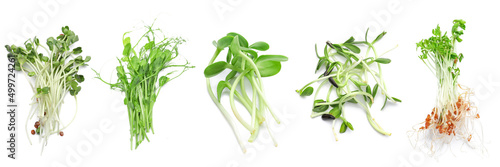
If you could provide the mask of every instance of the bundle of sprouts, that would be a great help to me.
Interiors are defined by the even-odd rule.
[[[312,81],[296,91],[302,96],[309,96],[314,92],[314,88],[309,85],[320,82],[315,94],[311,117],[322,116],[322,119],[327,120],[333,119],[332,128],[336,140],[338,140],[335,130],[335,122],[338,120],[343,121],[338,132],[343,133],[348,129],[354,130],[353,126],[347,119],[345,103],[354,103],[359,105],[365,110],[367,119],[372,127],[378,132],[389,137],[391,133],[384,130],[374,119],[370,111],[375,96],[380,92],[385,96],[383,109],[388,100],[392,102],[400,102],[402,101],[389,95],[387,87],[382,74],[381,64],[389,64],[391,60],[383,57],[388,51],[378,55],[378,53],[373,45],[382,39],[386,32],[381,33],[373,41],[368,42],[367,37],[368,29],[364,41],[357,41],[352,37],[343,43],[335,44],[327,41],[324,50],[324,56],[319,56],[316,48],[316,55],[319,59],[316,68],[317,73],[323,66],[325,71],[320,74],[319,78]],[[318,99],[318,93],[325,84],[329,87],[325,99]],[[362,55],[360,47],[366,47],[366,54]],[[376,82],[372,87],[369,83],[369,78]],[[336,94],[337,98],[331,98],[332,93]]]
[[[194,67],[189,65],[189,61],[184,64],[176,64],[175,60],[179,59],[178,47],[186,41],[180,37],[176,38],[167,37],[162,33],[161,29],[153,28],[154,24],[150,26],[145,26],[145,31],[135,43],[128,36],[131,32],[125,32],[122,39],[124,48],[122,53],[123,57],[117,59],[119,64],[116,68],[117,81],[114,83],[104,81],[101,77],[99,73],[95,71],[98,79],[111,87],[111,89],[119,90],[125,94],[123,102],[127,107],[130,129],[130,149],[136,149],[144,140],[150,141],[147,135],[151,131],[154,135],[153,120],[153,108],[158,96],[163,87],[169,82],[183,74],[187,70]]]
[[[461,20],[454,20],[452,30],[450,36],[447,36],[447,32],[442,33],[439,26],[432,30],[433,36],[428,39],[425,39],[417,43],[417,49],[420,49],[421,54],[419,57],[436,77],[438,82],[438,92],[435,106],[422,123],[409,132],[409,136],[413,146],[431,155],[433,155],[447,146],[454,140],[462,141],[474,148],[478,146],[482,148],[482,136],[475,132],[480,128],[478,120],[480,117],[477,111],[477,108],[471,100],[473,94],[472,90],[458,83],[457,79],[460,74],[460,70],[457,65],[464,57],[462,53],[457,53],[456,45],[462,41],[460,37],[465,29],[465,21]],[[478,143],[479,145],[473,144]]]
[[[34,94],[32,98],[31,108],[25,126],[26,133],[31,145],[31,141],[27,127],[29,120],[36,116],[37,121],[34,124],[35,129],[31,130],[32,135],[39,135],[42,145],[42,152],[45,145],[47,145],[48,138],[53,134],[64,135],[63,130],[67,128],[73,121],[76,115],[76,111],[70,123],[64,124],[60,118],[62,104],[67,93],[74,97],[76,104],[76,109],[78,108],[77,95],[81,89],[80,83],[84,82],[84,76],[77,74],[80,68],[87,65],[86,63],[90,61],[89,55],[84,60],[82,56],[75,56],[82,52],[82,47],[77,47],[71,50],[72,45],[79,40],[78,36],[66,26],[62,28],[62,34],[55,38],[53,37],[48,38],[45,46],[41,44],[38,38],[29,39],[24,43],[24,47],[12,45],[12,46],[7,45],[6,47],[9,53],[7,57],[15,59],[15,69],[34,79],[27,78],[28,81]],[[48,55],[44,57],[43,51]]]
[[[232,118],[221,103],[221,96],[224,90],[229,90],[229,101],[232,112],[238,121],[247,129],[250,134],[248,141],[252,142],[256,139],[260,129],[260,125],[264,123],[268,124],[266,113],[270,113],[276,122],[280,122],[272,110],[269,101],[265,98],[262,77],[270,77],[279,73],[281,69],[281,63],[288,60],[287,56],[279,55],[258,55],[257,51],[265,51],[269,49],[269,45],[265,42],[256,42],[250,45],[244,37],[236,33],[229,33],[214,43],[216,50],[204,72],[208,91],[211,98],[231,126],[241,148],[244,153],[246,150],[244,144],[234,123]],[[220,80],[217,85],[217,95],[216,97],[211,86],[210,78],[216,76],[226,69],[232,70],[226,76],[224,80]],[[241,102],[252,118],[248,121],[244,120],[236,108],[235,101]],[[226,61],[215,61],[222,51],[228,48],[227,51]],[[269,129],[269,126],[266,127],[276,147],[277,144]],[[250,82],[251,90],[246,90],[245,81]]]

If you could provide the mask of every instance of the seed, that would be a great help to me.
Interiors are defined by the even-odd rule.
[[[329,82],[337,88],[338,88],[338,86],[333,78],[334,77],[330,77],[329,79],[328,77]]]
[[[63,131],[61,131],[59,132],[60,136],[64,136],[64,135]]]
[[[40,124],[39,121],[36,121],[34,127],[37,128],[38,128]]]
[[[31,133],[33,135],[35,135],[35,130],[32,130]]]
[[[332,120],[336,118],[332,115],[330,114],[323,114],[322,117],[323,120],[330,120],[331,119]]]
[[[327,76],[330,75],[330,74],[333,69],[333,67],[330,71],[330,65],[328,64],[327,63],[326,70],[323,75],[323,76]],[[338,86],[334,79],[332,78],[334,77],[330,77],[329,79],[328,77],[329,82],[337,88],[338,88]]]

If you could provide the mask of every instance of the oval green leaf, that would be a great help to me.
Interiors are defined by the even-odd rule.
[[[261,75],[261,77],[267,77],[275,75],[280,72],[281,68],[281,63],[277,61],[259,61],[261,62],[257,62],[256,64]]]
[[[161,87],[167,83],[168,81],[168,77],[164,76],[161,76],[159,80],[159,87]]]
[[[301,92],[300,91],[300,96],[309,96],[313,93],[314,89],[315,88],[313,88],[309,86],[310,87],[308,87]]]
[[[346,121],[345,123],[348,128],[352,130],[354,130],[352,124],[350,122]]]
[[[205,77],[208,78],[212,77],[220,73],[226,69],[227,65],[228,64],[224,61],[218,61],[220,62],[216,62],[212,64],[211,64],[205,68],[204,73]]]
[[[374,62],[377,62],[383,64],[388,64],[392,61],[390,59],[386,58],[378,58],[374,60],[376,61]]]
[[[224,37],[223,37],[217,41],[217,49],[222,50],[227,47],[231,44],[234,37],[232,36],[226,36]]]
[[[229,89],[229,84],[230,86],[229,82],[225,81],[220,81],[217,86],[217,97],[219,102],[220,102],[222,93],[224,89],[224,88],[228,87]]]
[[[238,39],[239,37],[240,36],[235,36],[231,43],[230,48],[231,52],[236,55],[240,53],[241,49],[240,47],[240,43]]]
[[[256,42],[251,45],[250,44],[250,48],[251,48],[261,51],[265,51],[269,49],[269,45],[265,42],[259,41],[260,42]]]
[[[237,33],[231,32],[232,33],[228,33],[227,36],[231,36],[235,37],[238,36],[238,40],[240,44],[240,46],[247,47],[248,47],[248,41],[241,35]]]
[[[355,53],[359,54],[360,52],[360,48],[350,43],[345,43],[342,45],[346,47],[354,53]]]
[[[333,109],[328,112],[336,118],[339,118],[340,117],[342,112],[341,113],[340,107],[334,107]]]
[[[281,62],[286,61],[289,59],[285,56],[281,55],[262,55],[257,58],[256,63],[266,61],[276,61]]]
[[[346,131],[347,127],[347,126],[344,121],[341,126],[339,131],[340,133],[344,133]]]

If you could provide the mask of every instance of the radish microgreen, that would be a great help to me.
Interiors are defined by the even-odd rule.
[[[77,96],[81,89],[80,85],[85,79],[83,75],[78,74],[80,68],[86,66],[91,58],[88,56],[84,58],[78,55],[83,52],[81,47],[73,47],[73,44],[79,40],[78,36],[66,26],[62,28],[62,33],[56,37],[51,37],[47,39],[46,46],[40,43],[39,39],[35,37],[26,41],[23,46],[7,45],[8,57],[15,59],[15,69],[24,73],[34,94],[32,98],[31,108],[25,126],[26,133],[31,144],[27,127],[28,122],[36,115],[37,119],[35,126],[35,130],[31,130],[31,134],[37,134],[41,138],[42,146],[42,153],[44,147],[47,143],[49,137],[54,134],[62,134],[62,130],[66,129],[75,119],[78,107]],[[75,98],[76,106],[76,110],[72,119],[68,124],[64,125],[60,119],[61,109],[65,97],[68,93]]]

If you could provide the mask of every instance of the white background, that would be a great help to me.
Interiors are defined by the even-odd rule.
[[[79,112],[74,123],[65,131],[65,137],[53,136],[41,156],[41,145],[36,142],[30,146],[24,133],[24,123],[28,112],[31,93],[25,77],[19,74],[17,86],[18,116],[18,147],[16,160],[6,159],[6,152],[2,151],[1,166],[130,166],[134,165],[149,166],[331,166],[335,165],[352,166],[498,166],[500,153],[498,111],[500,74],[497,67],[500,57],[497,51],[499,44],[498,2],[486,1],[454,1],[394,0],[372,1],[296,1],[234,0],[134,1],[60,0],[25,0],[21,1],[2,1],[0,5],[0,42],[1,46],[17,42],[11,36],[20,37],[23,41],[36,35],[41,39],[60,34],[60,27],[67,25],[81,38],[76,45],[83,47],[83,54],[92,56],[90,67],[101,70],[105,79],[115,75],[112,71],[117,64],[115,57],[122,55],[122,33],[151,22],[157,17],[156,26],[161,28],[170,36],[182,36],[188,42],[180,48],[180,54],[197,67],[188,71],[178,79],[167,84],[160,94],[154,109],[154,119],[155,135],[149,135],[151,143],[144,142],[137,150],[130,150],[128,120],[123,103],[123,95],[95,79],[90,68],[81,69],[86,79],[78,96]],[[401,99],[404,103],[388,105],[383,111],[379,111],[382,101],[379,95],[371,111],[379,124],[394,135],[389,137],[380,135],[369,126],[364,113],[359,106],[348,106],[348,117],[356,130],[339,136],[339,142],[334,141],[330,122],[310,118],[312,97],[301,98],[294,91],[318,76],[314,72],[317,59],[314,54],[314,44],[324,47],[324,41],[343,42],[351,36],[360,37],[367,27],[371,28],[371,39],[383,30],[389,32],[377,46],[379,53],[399,44],[397,49],[386,55],[393,63],[383,66],[386,81],[391,94]],[[290,60],[282,64],[282,71],[276,76],[264,80],[267,97],[281,117],[283,124],[271,126],[280,145],[276,148],[269,141],[266,134],[262,133],[256,142],[247,145],[248,153],[243,155],[229,126],[207,94],[203,71],[215,49],[212,45],[213,41],[232,31],[242,34],[249,42],[266,41],[272,48],[265,53],[286,55]],[[406,133],[416,124],[423,121],[434,105],[436,90],[435,79],[418,57],[415,47],[416,42],[431,35],[431,30],[439,23],[443,30],[450,31],[452,20],[458,18],[466,20],[467,29],[458,48],[466,57],[460,65],[461,73],[459,82],[476,90],[484,136],[484,142],[489,154],[483,155],[472,150],[467,152],[451,151],[437,159],[425,156],[411,147]],[[0,132],[2,141],[7,138],[7,114],[1,113]],[[70,116],[74,111],[74,100],[68,96],[62,111]],[[6,82],[1,82],[2,104],[6,104]],[[0,59],[3,68],[0,73],[6,81],[6,57]],[[87,133],[98,134],[100,140],[94,141],[86,137]],[[110,130],[99,126],[103,121],[111,125]],[[54,4],[47,10],[40,3],[50,3]],[[8,55],[4,49],[0,49],[0,55]],[[1,146],[3,151],[6,147],[5,140]],[[242,133],[245,140],[249,134]],[[213,6],[224,6],[226,10]]]

